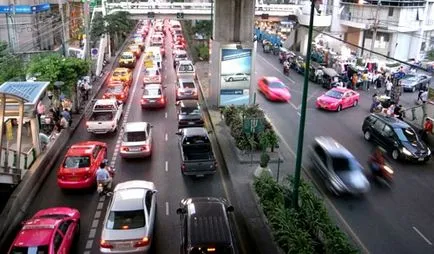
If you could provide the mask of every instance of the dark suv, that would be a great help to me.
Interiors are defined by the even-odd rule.
[[[421,139],[415,130],[410,125],[405,122],[393,117],[389,117],[377,114],[371,114],[365,118],[362,128],[365,140],[372,140],[390,152],[392,156],[392,158],[396,160],[401,159],[424,162],[428,161],[431,156],[431,151]]]
[[[205,197],[199,197],[197,198],[191,198],[183,199],[180,203],[180,208],[177,209],[177,214],[180,214],[181,224],[181,243],[180,254],[193,254],[197,253],[203,254],[212,253],[233,254],[237,253],[232,229],[232,225],[228,215],[235,209],[223,198]]]
[[[179,101],[178,106],[178,129],[188,127],[202,127],[204,126],[204,122],[200,106],[198,101],[196,100],[181,100],[183,101]]]

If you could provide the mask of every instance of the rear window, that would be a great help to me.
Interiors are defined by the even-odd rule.
[[[184,72],[192,72],[193,70],[193,65],[189,64],[183,64],[185,65],[180,65],[179,70],[179,71]]]
[[[46,245],[42,245],[44,246],[26,247],[13,247],[10,253],[13,254],[48,254],[49,252],[49,247]]]
[[[181,111],[181,115],[200,114],[200,109],[196,107],[182,107],[180,111]]]
[[[178,58],[187,58],[187,55],[185,54],[179,54],[175,57]]]
[[[183,88],[187,88],[194,89],[195,87],[195,86],[193,82],[184,82],[183,84]]]
[[[204,136],[190,136],[185,138],[183,144],[208,144],[210,143],[208,137]]]
[[[153,89],[145,88],[144,93],[145,96],[152,96],[161,95],[161,90],[157,88],[158,89]]]
[[[68,156],[67,158],[66,156],[63,166],[65,168],[81,168],[90,167],[90,157],[88,156]]]
[[[134,229],[143,227],[146,225],[144,213],[144,210],[133,210],[131,211],[111,211],[108,218],[106,226],[107,229],[121,230]]]
[[[127,72],[123,71],[116,71],[113,73],[113,77],[123,76],[127,75]]]
[[[123,89],[123,88],[122,84],[121,86],[114,86],[108,87],[107,92],[108,93],[121,93]]]
[[[133,59],[133,56],[130,54],[124,54],[123,56],[122,54],[122,59]]]
[[[159,71],[155,69],[146,69],[145,71],[145,75],[150,76],[154,76],[159,75]]]
[[[147,135],[145,131],[138,131],[134,132],[126,132],[124,135],[124,141],[129,142],[134,142],[145,141],[147,139]]]

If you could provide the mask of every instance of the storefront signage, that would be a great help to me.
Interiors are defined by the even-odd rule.
[[[220,93],[219,106],[235,105],[240,106],[249,104],[250,94],[250,80],[252,68],[252,49],[244,49],[222,48],[221,53],[220,85]]]
[[[28,14],[37,13],[50,10],[50,4],[48,3],[43,3],[45,4],[33,5],[35,6],[27,5],[4,5],[0,6],[0,14]]]

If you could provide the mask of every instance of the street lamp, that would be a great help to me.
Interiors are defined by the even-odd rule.
[[[306,60],[306,67],[304,73],[304,81],[302,98],[302,102],[300,116],[299,128],[297,150],[296,157],[295,172],[293,186],[293,207],[298,209],[299,187],[300,183],[302,158],[304,137],[305,122],[306,116],[307,99],[308,91],[309,72],[310,66],[312,45],[313,29],[313,25],[315,12],[315,8],[323,1],[317,0],[311,0],[310,17],[308,35],[308,40]]]

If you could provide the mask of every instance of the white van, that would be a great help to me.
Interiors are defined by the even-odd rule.
[[[161,51],[160,47],[156,47],[152,46],[146,49],[146,56],[148,53],[153,55],[154,59],[153,59],[157,64],[160,69],[162,68],[162,60]]]

